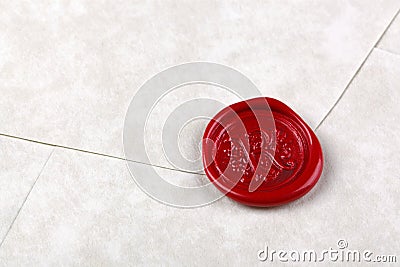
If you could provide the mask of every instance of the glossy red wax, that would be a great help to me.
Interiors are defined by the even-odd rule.
[[[306,194],[317,182],[322,172],[323,166],[323,158],[321,146],[316,136],[310,127],[296,113],[283,103],[273,98],[255,98],[234,104],[220,111],[210,122],[205,131],[203,139],[203,162],[207,176],[214,185],[229,197],[243,204],[252,206],[267,207],[281,205],[297,199]],[[257,189],[251,189],[251,183],[256,183]]]

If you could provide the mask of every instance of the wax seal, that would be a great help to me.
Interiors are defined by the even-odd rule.
[[[291,109],[283,103],[275,99],[261,97],[239,102],[225,108],[214,117],[207,126],[204,135],[202,144],[203,162],[206,174],[210,181],[220,190],[232,199],[246,205],[262,207],[270,207],[285,204],[301,197],[311,190],[318,180],[322,172],[323,166],[323,156],[320,144],[312,129]]]

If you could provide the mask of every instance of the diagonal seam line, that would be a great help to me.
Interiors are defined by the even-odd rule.
[[[191,174],[200,175],[206,175],[203,173],[193,171],[181,170],[167,167],[138,161],[123,158],[106,154],[90,151],[77,148],[70,147],[49,143],[35,140],[17,136],[10,135],[2,133],[0,133],[0,136],[2,136],[20,140],[31,142],[44,145],[49,146],[56,148],[61,148],[75,151],[85,153],[116,159],[135,163],[159,168],[174,171]]]
[[[176,169],[138,161],[123,158],[96,152],[79,149],[45,142],[35,140],[16,136],[0,133],[0,136],[3,136],[16,139],[27,141],[44,145],[72,150],[85,153],[93,154],[121,160],[132,162],[139,164],[156,167],[173,171],[176,171],[185,173],[201,175],[205,175],[204,173],[194,172]],[[379,43],[398,15],[400,11],[400,8],[398,10],[376,42],[356,71],[345,87],[345,88],[339,97],[331,108],[316,127],[314,131],[317,131],[322,124],[331,113],[340,101],[345,93],[348,89],[350,85],[358,74],[371,54],[374,49]],[[0,246],[1,247],[2,242]]]
[[[392,51],[390,51],[386,49],[384,49],[380,47],[375,47],[374,49],[378,51],[382,51],[381,52],[389,54],[393,56],[400,57],[400,54]]]
[[[21,205],[11,223],[1,242],[0,243],[0,250],[4,243],[16,220],[25,204],[30,195],[38,180],[46,166],[52,155],[55,150],[54,148],[52,151],[45,162],[39,173],[29,191],[25,197],[22,204]]]
[[[357,76],[371,54],[376,47],[382,39],[398,15],[399,15],[400,10],[399,8],[387,26],[366,56],[360,65],[357,69],[355,73],[349,81],[342,92],[339,97],[327,113],[316,127],[314,131],[317,131],[326,119],[331,113],[343,97],[346,92],[354,80],[356,76]]]

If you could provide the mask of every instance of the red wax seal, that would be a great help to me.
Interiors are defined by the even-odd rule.
[[[322,172],[323,166],[323,158],[321,146],[316,136],[310,127],[292,110],[288,106],[273,98],[255,98],[234,104],[220,111],[210,122],[205,131],[203,139],[203,162],[206,174],[210,180],[215,186],[229,197],[241,203],[252,206],[267,207],[281,205],[297,199],[306,194],[317,182]]]

